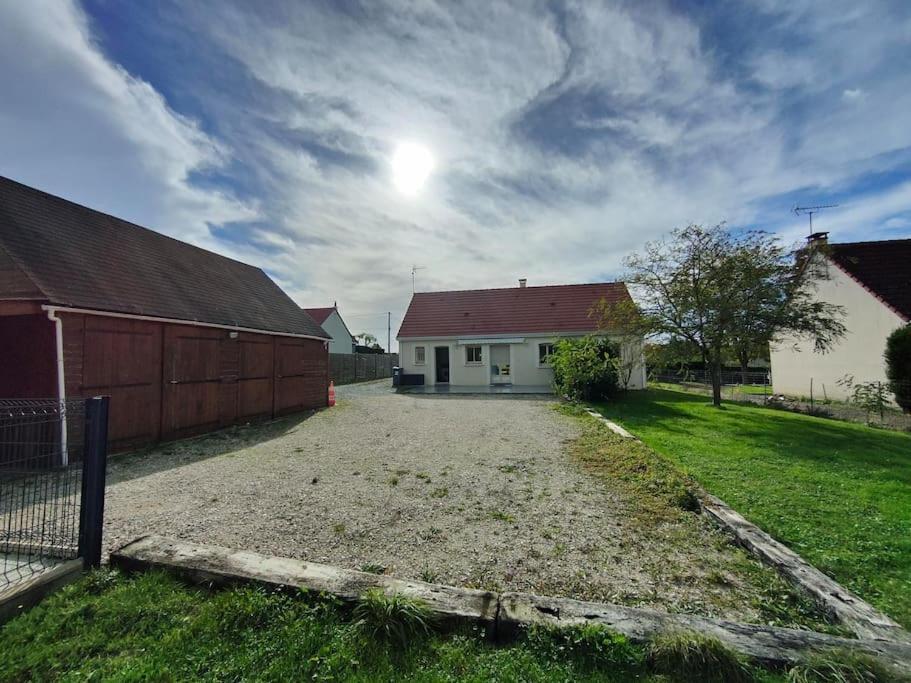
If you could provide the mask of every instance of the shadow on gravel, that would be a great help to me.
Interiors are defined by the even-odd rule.
[[[237,451],[282,437],[294,430],[318,411],[311,411],[282,417],[266,422],[238,425],[197,437],[159,444],[138,450],[112,456],[109,461],[107,473],[107,485],[117,484]]]

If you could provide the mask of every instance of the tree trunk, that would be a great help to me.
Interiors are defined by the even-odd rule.
[[[716,354],[711,360],[712,398],[714,407],[721,407],[721,402],[722,389],[721,384],[721,363],[720,356]]]
[[[741,380],[743,386],[749,384],[748,379],[748,373],[749,353],[745,351],[739,351],[739,358],[741,370]]]

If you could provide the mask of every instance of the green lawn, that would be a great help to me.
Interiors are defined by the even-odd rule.
[[[648,657],[645,649],[605,630],[587,627],[566,631],[532,630],[511,645],[495,647],[477,629],[443,635],[432,630],[409,635],[404,641],[377,636],[375,628],[365,628],[365,617],[327,599],[249,588],[213,591],[188,587],[159,572],[127,577],[103,569],[47,598],[42,604],[0,627],[0,681],[55,680],[181,681],[185,680],[370,681],[668,681],[652,671],[686,671],[676,641],[665,642]],[[732,665],[739,680],[782,681],[783,675],[744,667],[724,651],[712,669],[705,664],[691,680],[728,680]],[[719,652],[709,643],[707,652]]]
[[[706,490],[718,496],[819,568],[906,626],[911,628],[911,435],[854,424],[742,404],[725,404],[722,409],[713,408],[705,397],[668,389],[629,393],[623,399],[598,406],[605,416],[616,420],[700,482]]]

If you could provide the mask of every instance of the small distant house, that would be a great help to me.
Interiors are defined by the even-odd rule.
[[[911,322],[911,239],[845,243],[827,243],[827,233],[817,233],[808,238],[821,248],[815,251],[814,258],[821,259],[826,276],[816,282],[816,297],[821,301],[842,306],[845,314],[843,322],[847,329],[846,335],[827,353],[815,353],[812,340],[797,338],[783,339],[771,348],[772,379],[774,391],[788,395],[809,396],[811,388],[816,398],[846,399],[852,391],[842,380],[849,375],[856,382],[886,381],[884,355],[886,339],[896,329]]]
[[[580,337],[599,331],[597,320],[589,313],[601,299],[611,303],[631,300],[626,285],[621,282],[590,284],[527,287],[523,279],[517,287],[511,288],[414,293],[398,333],[400,363],[405,374],[423,374],[426,385],[446,384],[466,386],[503,385],[545,387],[552,383],[553,373],[548,360],[554,344],[559,338]],[[646,380],[641,339],[623,349],[623,353],[633,360],[629,388],[644,389]]]
[[[327,405],[329,335],[260,269],[0,177],[0,398],[73,398],[110,395],[109,435],[112,451],[188,436],[230,425]]]
[[[356,342],[339,313],[336,304],[331,307],[319,308],[307,308],[303,309],[309,315],[332,337],[329,346],[330,353],[351,354],[355,352]]]

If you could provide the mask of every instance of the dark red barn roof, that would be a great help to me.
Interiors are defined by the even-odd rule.
[[[303,310],[321,326],[329,316],[336,310],[335,307],[327,307],[323,308],[304,308]]]
[[[329,339],[329,335],[260,269],[7,179],[0,176],[0,299],[28,299],[61,306],[207,323]]]
[[[829,245],[831,258],[847,273],[906,320],[911,320],[911,239],[848,243],[834,243]]]
[[[626,284],[620,282],[604,283],[418,293],[414,294],[396,338],[470,336],[505,334],[592,332],[597,331],[597,321],[589,315],[592,308],[601,298],[613,303],[631,300]]]

